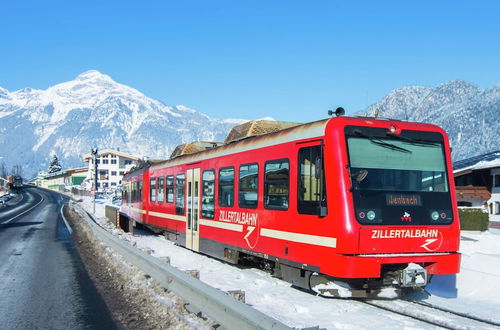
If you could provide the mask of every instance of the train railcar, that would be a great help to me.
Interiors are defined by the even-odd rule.
[[[23,186],[23,181],[22,177],[18,176],[14,176],[13,178],[12,187],[14,189],[21,189]]]
[[[374,297],[396,295],[406,288],[424,288],[432,274],[451,274],[459,272],[459,223],[454,190],[449,143],[446,133],[435,125],[369,118],[336,117],[320,121],[294,126],[271,133],[230,142],[208,149],[177,157],[126,175],[124,179],[126,190],[121,213],[132,220],[163,232],[170,239],[187,248],[234,263],[252,260],[295,285],[328,296]]]
[[[21,189],[23,186],[23,180],[21,176],[15,175],[11,175],[13,176],[7,176],[7,180],[9,188],[13,190],[17,189]]]

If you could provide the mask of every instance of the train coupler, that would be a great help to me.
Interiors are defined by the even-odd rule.
[[[425,287],[428,281],[428,275],[426,269],[419,265],[414,263],[410,263],[406,268],[401,271],[401,275],[400,279],[402,287]]]

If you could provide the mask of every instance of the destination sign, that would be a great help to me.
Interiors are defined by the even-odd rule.
[[[388,206],[421,206],[421,199],[420,195],[412,194],[411,195],[407,194],[386,194],[386,201]]]

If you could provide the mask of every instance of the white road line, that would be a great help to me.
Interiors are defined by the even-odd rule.
[[[63,211],[64,205],[61,205],[60,213],[67,228],[71,236],[72,232],[72,229],[64,215]]]
[[[44,201],[44,200],[43,196],[39,195],[41,196],[41,200],[38,203],[27,210],[6,221],[0,224],[6,224],[10,222],[24,214],[28,212],[39,205],[40,204]]]

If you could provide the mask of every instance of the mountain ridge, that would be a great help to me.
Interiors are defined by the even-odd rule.
[[[28,176],[46,168],[51,157],[56,154],[66,168],[82,166],[82,155],[88,153],[91,147],[114,148],[134,155],[162,159],[166,159],[177,145],[197,140],[214,141],[223,141],[232,126],[242,123],[243,119],[216,119],[184,105],[169,106],[162,102],[148,97],[136,89],[114,81],[111,77],[96,70],[89,70],[80,74],[73,80],[57,84],[44,90],[25,88],[11,92],[0,86],[0,144],[9,146],[8,150],[1,150],[0,161],[4,161],[9,168],[22,164]],[[354,115],[371,116],[377,108],[380,117],[431,123],[441,126],[449,135],[455,161],[498,149],[500,105],[500,83],[484,91],[472,83],[462,80],[453,80],[434,87],[406,86],[391,91],[379,101]]]
[[[455,161],[463,159],[498,149],[498,142],[500,138],[500,127],[498,123],[500,119],[500,83],[483,90],[471,83],[461,80],[455,80],[433,87],[411,86],[396,89],[392,91],[379,101],[357,114],[363,116],[371,116],[377,108],[380,117],[430,123],[440,126],[447,132],[453,149],[452,156]]]
[[[183,105],[170,106],[146,96],[138,90],[116,82],[109,77],[95,70],[90,70],[79,75],[73,80],[55,85],[43,90],[27,88],[12,92],[2,89],[4,95],[0,100],[0,143],[13,146],[6,156],[0,154],[9,167],[22,163],[27,174],[32,175],[39,170],[43,170],[53,154],[57,155],[65,168],[83,165],[81,156],[95,146],[102,148],[117,148],[131,154],[156,158],[167,158],[176,145],[197,140],[223,140],[231,127],[244,121],[240,119],[214,119],[196,110]],[[30,168],[36,169],[28,172]]]

